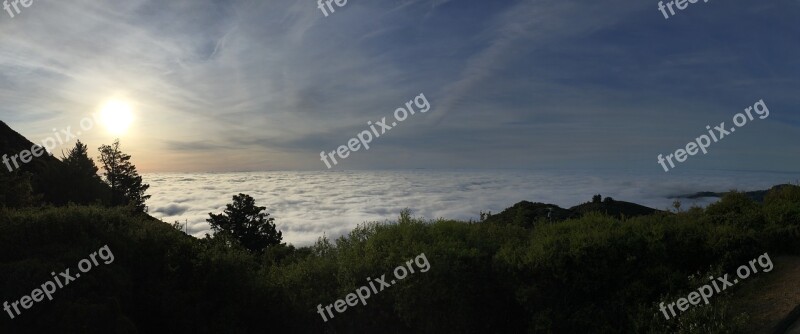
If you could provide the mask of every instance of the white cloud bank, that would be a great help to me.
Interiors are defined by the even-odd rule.
[[[275,218],[277,227],[283,231],[284,241],[299,246],[311,244],[320,236],[338,237],[362,222],[395,219],[402,208],[411,208],[417,216],[428,218],[476,219],[480,210],[498,212],[522,200],[551,203],[564,207],[570,207],[590,200],[595,193],[660,209],[668,208],[673,201],[667,196],[687,194],[700,191],[755,190],[766,189],[776,184],[794,182],[800,178],[800,173],[708,172],[685,174],[676,171],[661,175],[651,175],[599,172],[565,171],[537,172],[517,170],[487,171],[442,171],[417,170],[409,171],[288,172],[145,174],[145,181],[151,185],[150,214],[169,223],[188,221],[189,234],[199,237],[211,232],[205,220],[209,212],[220,213],[235,194],[248,193]],[[707,200],[695,202],[699,205],[708,204]],[[694,203],[684,200],[685,207]]]

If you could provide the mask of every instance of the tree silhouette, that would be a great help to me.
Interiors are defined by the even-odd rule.
[[[149,184],[143,184],[142,178],[138,173],[135,166],[130,162],[131,156],[121,152],[118,138],[112,145],[104,145],[99,148],[101,161],[105,170],[105,174],[106,182],[111,186],[111,205],[116,206],[132,205],[136,211],[143,212],[148,211],[145,202],[152,196],[144,194],[149,187]]]
[[[68,200],[78,204],[89,204],[107,197],[107,188],[103,186],[102,181],[98,174],[98,168],[95,163],[89,156],[87,145],[78,140],[74,148],[69,150],[62,160],[65,166],[65,176],[64,181],[66,184],[65,195]]]
[[[268,213],[263,212],[267,207],[259,207],[255,205],[255,200],[250,196],[245,194],[233,195],[233,203],[227,204],[223,214],[217,215],[209,213],[210,217],[207,221],[215,232],[222,237],[231,237],[237,240],[247,249],[253,252],[261,252],[268,247],[280,244],[282,239],[282,232],[278,231],[274,223],[274,218],[270,218]]]
[[[97,174],[98,168],[92,159],[88,155],[88,147],[79,140],[77,140],[75,147],[72,149],[63,157],[62,161],[74,171],[80,174],[88,176],[95,177],[99,180],[99,176]]]

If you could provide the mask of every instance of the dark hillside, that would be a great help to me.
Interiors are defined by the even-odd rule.
[[[17,155],[24,150],[30,150],[35,145],[22,135],[12,129],[4,122],[0,120],[0,160],[2,156],[7,154],[9,161],[13,155]],[[41,174],[51,165],[58,166],[61,162],[49,154],[45,154],[40,157],[34,157],[30,163],[20,165],[20,170],[37,174]],[[4,163],[0,167],[0,173],[9,173],[8,168]],[[9,162],[13,168],[14,166],[13,162]]]
[[[528,228],[533,227],[537,222],[562,221],[574,216],[574,212],[570,210],[561,208],[557,205],[541,203],[538,202],[534,203],[527,201],[521,201],[497,214],[489,216],[485,221],[489,223],[505,223]]]
[[[85,204],[94,203],[102,200],[110,190],[108,186],[98,180],[88,181],[77,178],[67,165],[49,153],[45,153],[38,157],[32,157],[31,161],[23,164],[18,156],[16,160],[19,168],[13,164],[12,157],[24,151],[29,151],[36,145],[17,132],[12,129],[4,122],[0,121],[0,206],[17,207],[44,204],[48,204],[60,206],[70,203]],[[8,160],[8,166],[2,160],[5,156]],[[9,172],[9,166],[14,170]]]
[[[607,197],[605,200],[598,202],[588,202],[570,208],[576,215],[581,216],[591,212],[596,212],[603,213],[616,218],[630,217],[634,217],[653,214],[661,211],[634,203],[622,201],[617,201]]]
[[[58,273],[70,269],[73,276],[80,274],[75,280],[54,292],[52,301],[44,299],[11,320],[5,311],[0,316],[0,333],[49,333],[55,328],[64,333],[255,333],[254,325],[263,321],[278,332],[282,331],[276,307],[284,307],[289,303],[271,294],[255,276],[256,260],[242,250],[219,247],[187,235],[144,214],[134,215],[124,208],[68,207],[6,211],[0,207],[0,300],[12,303],[52,279],[51,271]],[[88,272],[79,271],[78,262],[106,245],[114,259],[102,260]]]
[[[617,218],[621,218],[625,217],[630,218],[640,216],[653,214],[661,211],[633,203],[621,201],[616,201],[610,198],[601,201],[598,194],[593,201],[581,204],[568,209],[565,209],[553,204],[535,203],[524,201],[518,203],[504,210],[498,214],[490,216],[484,221],[490,223],[502,223],[529,228],[534,226],[539,222],[557,222],[566,220],[572,218],[578,218],[590,213],[595,212],[608,215]]]

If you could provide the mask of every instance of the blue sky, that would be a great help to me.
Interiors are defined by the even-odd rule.
[[[205,0],[140,1],[36,0],[13,19],[0,11],[0,119],[35,142],[50,135],[53,128],[78,127],[79,121],[113,98],[122,98],[133,106],[135,120],[120,140],[142,171],[323,170],[319,151],[332,151],[412,98],[424,92],[433,107],[429,113],[414,115],[371,144],[371,150],[354,152],[335,169],[457,168],[606,169],[663,171],[655,159],[658,154],[669,154],[723,121],[730,126],[732,116],[763,98],[771,113],[767,119],[757,119],[709,148],[709,154],[691,157],[676,168],[773,171],[800,171],[800,96],[796,93],[800,85],[800,0],[697,2],[666,21],[657,8],[657,1],[593,1],[351,0],[326,18],[313,1],[209,1]],[[115,136],[98,127],[79,136],[92,147],[111,142]]]

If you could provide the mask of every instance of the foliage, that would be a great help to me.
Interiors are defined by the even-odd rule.
[[[19,208],[28,207],[34,205],[37,201],[36,197],[33,192],[33,188],[31,185],[31,173],[16,171],[9,173],[5,173],[4,171],[0,171],[0,207]]]
[[[218,214],[209,213],[210,217],[207,221],[215,232],[215,237],[229,237],[238,242],[245,248],[253,252],[261,252],[268,247],[280,244],[282,239],[282,232],[278,231],[274,223],[274,218],[269,217],[269,213],[265,213],[266,207],[259,207],[255,205],[255,200],[250,196],[245,194],[233,195],[233,203],[227,204],[223,214]]]
[[[256,274],[258,263],[250,253],[240,247],[228,247],[213,242],[207,243],[175,230],[170,225],[143,215],[132,215],[125,208],[106,208],[91,206],[29,209],[0,212],[0,301],[14,302],[52,278],[50,273],[71,268],[74,274],[77,270],[77,263],[106,244],[115,256],[114,263],[99,265],[55,293],[52,301],[39,302],[11,321],[4,311],[0,321],[0,330],[5,333],[46,333],[56,328],[65,333],[253,333],[255,328],[267,322],[277,333],[283,330],[281,307],[288,304],[270,291]]]
[[[120,143],[118,139],[111,145],[103,145],[99,148],[101,161],[105,170],[106,182],[111,186],[111,205],[116,206],[121,206],[130,205],[138,212],[147,212],[145,202],[152,196],[144,194],[150,185],[144,184],[142,178],[138,173],[135,166],[130,162],[131,156],[120,151]]]
[[[107,187],[103,184],[98,172],[98,168],[95,163],[89,156],[88,147],[79,140],[78,140],[74,148],[69,150],[62,160],[64,167],[61,173],[61,181],[57,185],[61,187],[63,199],[53,204],[60,205],[69,203],[82,204],[104,203],[108,202],[110,194]]]

